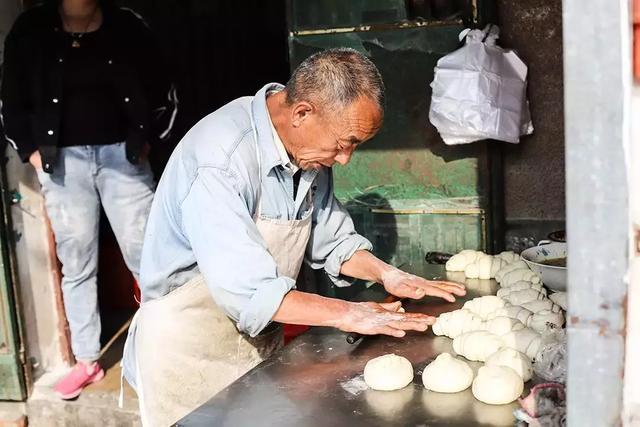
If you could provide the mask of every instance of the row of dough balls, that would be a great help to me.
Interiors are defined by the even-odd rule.
[[[433,327],[433,333],[453,338],[453,351],[469,360],[484,362],[474,380],[471,368],[465,362],[447,354],[442,354],[424,370],[423,381],[428,389],[441,392],[459,392],[471,385],[474,398],[489,404],[507,404],[517,399],[523,391],[524,383],[530,380],[532,375],[532,364],[543,345],[543,336],[554,330],[563,326],[565,319],[560,305],[554,302],[563,303],[562,308],[566,308],[566,294],[555,294],[553,300],[547,298],[547,291],[538,280],[534,280],[528,267],[521,261],[516,261],[499,275],[501,287],[496,296],[491,295],[476,298],[465,303],[462,309],[440,315]]]
[[[480,401],[489,404],[498,405],[511,403],[520,397],[524,389],[524,382],[523,375],[531,377],[532,370],[531,363],[524,355],[510,348],[503,348],[493,354],[479,370],[474,379],[473,369],[465,361],[458,359],[447,353],[442,353],[423,370],[422,378],[425,388],[436,392],[447,393],[456,393],[464,390],[471,386],[474,397]]]
[[[458,359],[447,353],[442,353],[423,370],[422,381],[426,389],[443,393],[456,393],[465,390],[471,385],[474,397],[483,403],[498,405],[511,403],[522,394],[524,387],[523,373],[531,377],[531,366],[526,357],[511,349],[505,348],[492,355],[485,365],[479,369],[475,379],[473,370],[465,361]],[[375,390],[389,391],[402,389],[413,381],[414,373],[411,362],[406,358],[393,354],[388,354],[369,360],[364,370],[364,380],[369,387]]]
[[[466,278],[471,279],[494,279],[503,287],[507,287],[519,281],[525,281],[540,285],[541,280],[518,255],[511,251],[503,252],[494,256],[483,253],[485,252],[470,250],[464,250],[449,259],[445,265],[446,270],[452,272],[464,272]]]
[[[468,359],[483,362],[493,353],[502,347],[512,348],[526,355],[533,361],[543,344],[543,336],[562,327],[565,319],[561,308],[546,297],[538,298],[546,292],[528,288],[504,293],[500,296],[482,296],[466,302],[461,309],[439,315],[432,329],[435,335],[443,335],[453,339],[454,350]],[[530,298],[524,298],[523,292],[530,291]],[[526,302],[520,302],[521,297]]]
[[[453,339],[462,334],[475,331],[487,331],[497,335],[501,335],[527,327],[540,334],[546,334],[562,327],[565,320],[561,307],[547,299],[538,299],[517,305],[513,305],[505,299],[494,296],[480,297],[484,300],[476,299],[468,302],[460,309],[442,314],[438,317],[432,328],[435,335],[443,335]],[[483,301],[486,305],[482,306]],[[472,301],[476,301],[475,305]]]
[[[511,251],[503,252],[495,256],[489,255],[481,251],[469,250],[463,250],[448,260],[445,265],[446,270],[455,272],[457,271],[464,272],[467,278],[489,279],[493,278],[504,268],[520,260],[520,256]]]

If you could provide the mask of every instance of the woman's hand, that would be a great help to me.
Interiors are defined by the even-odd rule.
[[[387,292],[401,298],[405,298],[420,299],[426,295],[439,297],[450,302],[455,302],[455,296],[464,296],[466,293],[465,286],[461,284],[447,281],[429,280],[402,271],[396,268],[393,268],[382,273],[382,283]]]
[[[37,170],[41,170],[42,168],[42,161],[41,156],[39,150],[36,150],[30,155],[29,159],[29,163]]]

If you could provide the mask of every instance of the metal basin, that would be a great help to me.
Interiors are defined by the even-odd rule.
[[[543,283],[550,289],[560,291],[566,291],[567,275],[567,267],[546,265],[542,263],[547,260],[567,257],[567,244],[558,242],[551,243],[543,241],[536,246],[525,250],[521,254],[523,259],[533,271],[541,277]]]

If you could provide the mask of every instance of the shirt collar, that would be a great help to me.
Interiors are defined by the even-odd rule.
[[[266,176],[275,166],[284,166],[283,159],[277,145],[275,139],[277,132],[272,131],[272,126],[267,107],[266,98],[268,92],[284,90],[284,86],[276,83],[270,83],[261,88],[252,100],[252,113],[253,125],[256,133],[258,150],[260,150],[262,174]],[[287,161],[290,161],[287,155]]]
[[[280,158],[281,163],[284,168],[293,175],[300,169],[296,164],[292,162],[281,139],[278,134],[267,110],[267,115],[268,117],[274,143],[278,151]],[[269,91],[267,95],[277,92],[278,91]]]

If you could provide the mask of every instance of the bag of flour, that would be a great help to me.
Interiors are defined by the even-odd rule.
[[[460,33],[460,39],[466,40],[463,47],[441,58],[437,63],[434,80],[431,85],[432,95],[429,117],[430,121],[437,129],[446,144],[451,145],[468,143],[485,139],[493,139],[517,144],[521,135],[531,134],[533,131],[526,94],[527,67],[512,50],[505,50],[495,44],[500,32],[497,26],[491,25],[482,30],[471,30],[467,29]]]

